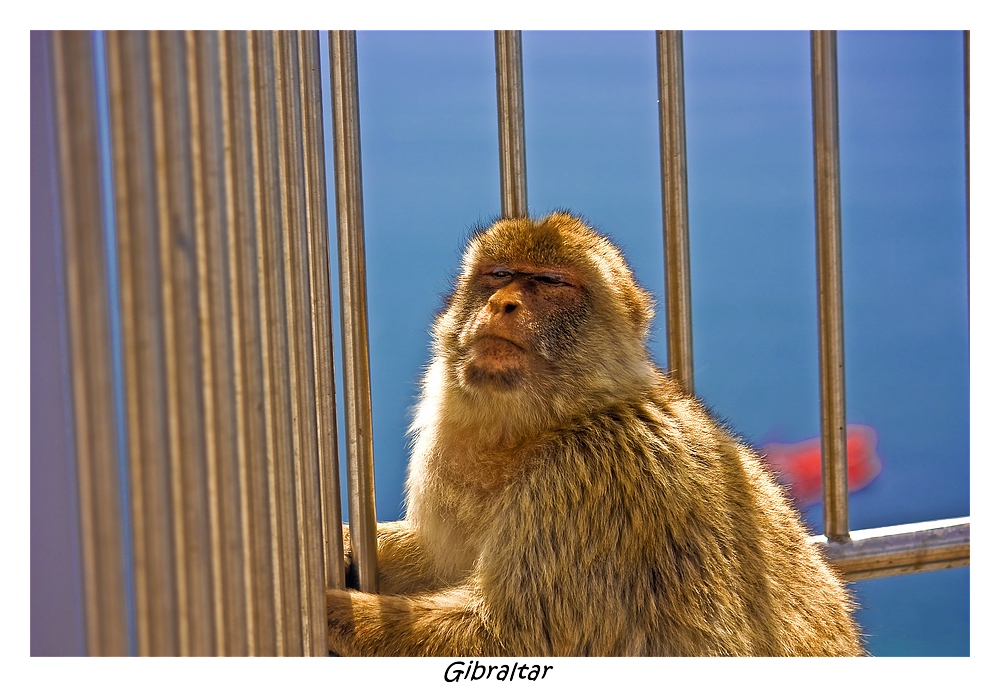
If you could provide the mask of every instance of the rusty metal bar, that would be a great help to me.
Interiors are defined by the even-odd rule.
[[[353,558],[357,566],[360,591],[376,592],[378,588],[374,477],[364,241],[364,236],[356,39],[354,31],[329,31],[334,158],[340,274],[341,312],[344,365],[350,528]]]
[[[663,230],[664,234],[668,351],[668,372],[688,394],[694,394],[694,379],[688,222],[683,57],[682,31],[656,31]]]
[[[521,31],[495,31],[496,77],[497,89],[501,193],[501,213],[504,218],[528,216],[526,176],[526,159],[521,38]]]
[[[53,32],[50,39],[59,175],[60,210],[73,428],[79,496],[86,645],[90,655],[126,655],[129,651],[123,527],[119,487],[123,476],[119,473],[114,402],[110,312],[104,236],[94,60],[90,33],[81,31]]]
[[[958,518],[855,531],[850,533],[850,539],[845,541],[829,540],[822,535],[811,538],[814,542],[821,545],[829,562],[849,580],[858,580],[959,567],[970,565],[970,518]]]
[[[814,150],[820,376],[824,522],[824,533],[830,540],[841,540],[849,537],[846,435],[846,418],[841,253],[836,31],[811,31]]]

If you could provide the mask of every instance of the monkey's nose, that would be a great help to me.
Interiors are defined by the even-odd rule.
[[[495,314],[510,314],[517,310],[521,303],[517,295],[511,293],[497,292],[490,298],[489,303],[491,311]]]
[[[495,300],[490,302],[490,310],[494,316],[499,315],[504,315],[512,313],[520,306],[516,301],[510,300]]]

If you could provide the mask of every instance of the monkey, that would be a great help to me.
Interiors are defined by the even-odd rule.
[[[646,343],[653,311],[653,297],[638,285],[619,248],[576,216],[560,210],[540,219],[506,218],[473,232],[453,289],[432,327],[432,359],[425,373],[413,420],[404,519],[378,525],[379,594],[327,590],[329,648],[337,655],[436,656],[723,656],[864,655],[850,594],[819,552],[787,498],[754,451],[652,361]]]

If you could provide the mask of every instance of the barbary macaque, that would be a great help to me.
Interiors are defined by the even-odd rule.
[[[753,452],[651,362],[645,343],[653,312],[651,295],[638,286],[619,249],[575,216],[557,212],[542,219],[502,219],[471,237],[455,287],[433,327],[433,351],[412,428],[413,449],[408,473],[405,520],[378,525],[379,594],[328,590],[328,646],[339,655],[440,656],[863,655],[850,597],[835,573],[828,567],[781,490]]]

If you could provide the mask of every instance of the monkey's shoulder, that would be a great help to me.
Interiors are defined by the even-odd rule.
[[[717,419],[695,398],[681,394],[674,389],[655,386],[630,398],[611,403],[580,416],[540,439],[532,448],[532,453],[541,458],[531,461],[563,472],[576,466],[587,480],[593,479],[600,473],[627,478],[621,471],[632,469],[641,471],[635,478],[681,479],[691,477],[701,481],[709,481],[744,472],[748,466],[758,462],[757,455],[722,422]]]

